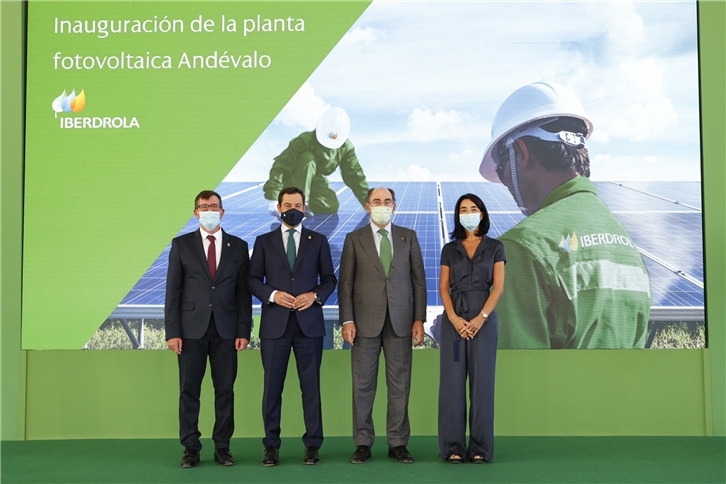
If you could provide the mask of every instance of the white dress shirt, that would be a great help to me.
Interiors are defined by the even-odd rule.
[[[296,226],[291,228],[294,230],[293,234],[293,238],[295,242],[295,251],[297,256],[299,250],[301,234],[301,223]],[[287,253],[287,249],[289,237],[288,231],[291,227],[286,226],[283,222],[280,228],[282,236],[283,244],[286,253]],[[270,295],[268,302],[270,303],[274,303],[274,297],[278,290],[274,290]]]
[[[205,258],[208,257],[208,252],[210,241],[206,238],[211,235],[211,236],[215,237],[216,261],[215,267],[219,268],[218,267],[221,257],[222,245],[222,241],[223,233],[221,229],[216,232],[212,234],[206,231],[200,226],[200,231],[202,238],[204,250]]]
[[[383,236],[378,232],[381,228],[376,225],[371,221],[370,226],[373,232],[374,240],[377,252],[380,258],[380,247]],[[393,257],[393,243],[391,235],[391,220],[383,229],[387,231],[390,244],[391,248],[391,254]]]

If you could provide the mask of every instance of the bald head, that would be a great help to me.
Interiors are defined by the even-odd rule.
[[[395,204],[395,194],[393,190],[385,187],[380,187],[376,188],[368,189],[367,203],[373,206],[378,205],[385,205],[386,200],[391,201],[387,205]],[[373,200],[377,200],[376,204]]]

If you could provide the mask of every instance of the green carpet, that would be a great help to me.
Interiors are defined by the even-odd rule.
[[[497,437],[495,462],[482,465],[467,464],[451,465],[437,458],[437,442],[435,437],[413,437],[408,447],[416,459],[416,464],[400,464],[386,457],[385,439],[380,439],[374,447],[372,460],[362,465],[351,465],[348,460],[354,449],[351,437],[327,438],[321,452],[321,463],[315,467],[302,465],[303,446],[299,438],[285,438],[280,451],[280,465],[271,469],[261,466],[262,446],[260,439],[233,439],[231,449],[237,461],[237,466],[222,468],[212,461],[213,444],[205,439],[200,464],[194,469],[180,469],[179,462],[183,450],[176,440],[136,440],[7,441],[2,443],[2,483],[195,483],[409,483],[714,483],[726,483],[726,439],[722,437]]]

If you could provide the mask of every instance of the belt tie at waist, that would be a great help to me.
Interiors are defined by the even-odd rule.
[[[452,288],[450,292],[455,311],[457,315],[469,315],[469,309],[468,292],[483,292],[488,293],[489,289],[489,285],[473,285],[465,288]],[[453,352],[454,358],[454,362],[460,361],[460,345],[461,337],[457,330],[455,331]]]

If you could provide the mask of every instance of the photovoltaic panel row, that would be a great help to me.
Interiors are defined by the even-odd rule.
[[[633,236],[635,243],[673,265],[687,268],[696,278],[703,279],[700,219],[699,212],[692,211],[681,214],[665,213],[645,217],[630,213],[615,213]],[[429,305],[440,305],[438,288],[441,236],[438,214],[438,200],[435,182],[372,183],[371,186],[389,186],[396,191],[399,213],[394,216],[394,222],[417,231],[425,262]],[[223,224],[225,230],[246,240],[253,247],[256,236],[279,226],[278,222],[267,213],[269,201],[264,199],[260,182],[226,183],[217,188],[224,200],[225,214]],[[490,236],[497,237],[523,219],[506,188],[500,184],[478,182],[441,182],[442,199],[447,212],[448,231],[453,229],[453,208],[457,198],[463,193],[472,192],[480,195],[491,211],[509,213],[492,213]],[[339,192],[340,210],[336,215],[318,214],[304,222],[305,226],[323,233],[329,237],[334,264],[337,274],[345,235],[351,231],[368,223],[368,217],[351,191],[340,182],[331,182],[331,188]],[[703,305],[703,290],[646,258],[646,262],[656,283],[653,288],[654,305],[680,306],[685,305]],[[163,304],[169,246],[168,246],[125,298],[121,304]],[[602,190],[604,199],[609,199],[615,205],[623,203],[625,188],[605,182],[596,185],[613,185]],[[675,205],[628,189],[631,202],[637,204],[643,195],[652,204],[672,210]],[[192,217],[179,234],[198,229],[198,221]],[[701,193],[698,184],[683,184],[692,190]],[[673,248],[674,232],[678,233],[678,250]],[[328,304],[337,305],[337,294],[328,300]],[[647,188],[657,193],[656,184]]]
[[[394,216],[394,223],[413,228],[417,232],[426,266],[427,288],[430,305],[440,305],[438,294],[438,266],[441,247],[437,232],[432,232],[438,225],[438,217],[436,213],[418,214],[404,214]],[[340,259],[346,234],[368,223],[368,216],[362,211],[356,214],[317,215],[304,222],[305,227],[322,232],[328,236],[336,275],[339,274]],[[147,305],[159,305],[164,303],[165,279],[168,266],[168,258],[170,247],[169,245],[152,265],[124,299],[121,304]],[[252,248],[257,236],[278,227],[279,223],[266,213],[242,214],[226,210],[232,204],[225,204],[224,227],[227,232],[242,237]],[[192,219],[180,233],[185,233],[199,228],[197,219]],[[337,292],[326,302],[331,305],[337,305]]]
[[[628,182],[608,182],[611,184],[615,183],[626,189],[636,190],[648,194],[652,196],[665,198],[691,207],[702,208],[702,183],[693,181],[675,182],[662,182],[630,181]]]
[[[686,212],[682,213],[650,213],[646,216],[635,214],[615,214],[630,233],[638,247],[655,256],[667,266],[672,266],[694,277],[703,283],[703,256],[702,233],[702,218],[700,212]]]

